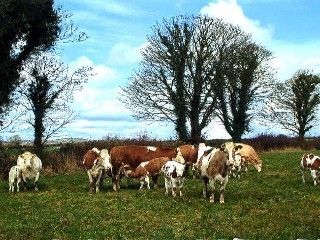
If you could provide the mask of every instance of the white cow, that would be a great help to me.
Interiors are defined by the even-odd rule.
[[[35,188],[36,191],[38,191],[38,182],[40,174],[40,172],[42,169],[42,164],[41,160],[37,157],[37,155],[27,151],[22,154],[18,156],[17,162],[17,166],[21,169],[21,174],[23,182],[24,187],[26,190],[26,184],[28,180],[33,181]]]
[[[9,172],[9,192],[14,192],[15,184],[16,186],[16,190],[18,193],[20,189],[21,175],[21,171],[20,167],[16,165],[16,166],[11,167],[10,171]]]
[[[170,188],[172,192],[172,196],[175,197],[176,193],[175,191],[178,187],[180,198],[182,195],[182,190],[185,179],[186,167],[186,165],[180,163],[175,161],[169,161],[165,163],[161,169],[162,170],[160,171],[164,173],[165,183],[165,194],[167,195],[169,194],[169,190]]]

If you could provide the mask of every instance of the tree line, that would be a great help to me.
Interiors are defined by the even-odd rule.
[[[298,70],[293,77],[285,82],[277,82],[275,78],[275,70],[271,66],[272,53],[264,47],[253,41],[251,35],[245,32],[235,25],[227,23],[221,20],[204,16],[177,16],[156,24],[153,28],[152,34],[147,39],[147,45],[142,51],[142,59],[138,68],[131,77],[128,85],[122,88],[122,101],[129,109],[133,109],[134,117],[139,120],[158,121],[169,121],[174,124],[178,139],[185,142],[198,143],[203,138],[202,131],[216,117],[221,120],[225,128],[234,141],[240,141],[244,133],[250,131],[251,124],[254,119],[268,125],[279,124],[283,128],[293,132],[303,139],[306,133],[314,126],[318,107],[320,100],[318,87],[320,78],[307,69]]]
[[[122,87],[121,101],[133,111],[133,115],[137,120],[160,121],[168,121],[174,124],[178,141],[197,143],[203,139],[203,131],[214,118],[219,118],[234,141],[240,141],[244,133],[249,131],[253,120],[259,120],[265,124],[278,123],[285,129],[293,132],[303,139],[306,133],[314,127],[320,101],[319,90],[319,76],[308,69],[300,69],[286,82],[278,82],[275,78],[275,70],[271,66],[272,52],[252,40],[252,36],[235,25],[227,23],[220,19],[192,15],[190,16],[178,16],[163,20],[153,25],[151,35],[147,36],[147,46],[141,51],[142,59],[134,74],[130,77],[127,85]],[[68,107],[72,100],[72,92],[79,89],[90,77],[92,70],[88,65],[72,71],[57,56],[64,43],[83,41],[88,37],[76,27],[70,19],[71,15],[60,7],[54,7],[54,0],[0,0],[0,129],[4,129],[11,125],[7,117],[16,108],[17,118],[23,116],[24,122],[28,123],[34,128],[34,141],[35,149],[41,152],[46,140],[75,118],[75,113]]]

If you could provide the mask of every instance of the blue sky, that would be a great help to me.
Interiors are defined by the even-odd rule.
[[[80,29],[88,34],[89,39],[82,43],[76,43],[64,46],[62,57],[64,61],[74,67],[79,67],[83,65],[93,65],[96,75],[84,87],[83,91],[75,93],[74,107],[79,114],[78,118],[64,130],[62,135],[66,137],[82,137],[92,139],[99,139],[107,135],[125,137],[134,137],[138,134],[146,131],[150,136],[158,138],[175,137],[172,125],[165,123],[155,123],[137,122],[131,118],[129,109],[125,109],[118,100],[120,86],[125,86],[129,78],[137,67],[140,57],[139,51],[146,42],[147,35],[152,33],[150,28],[157,22],[161,22],[163,18],[168,18],[179,15],[192,14],[204,14],[214,17],[220,17],[231,23],[238,24],[245,31],[250,32],[255,40],[273,52],[274,58],[272,63],[277,72],[277,77],[279,81],[287,80],[297,69],[308,67],[320,73],[320,33],[319,29],[320,21],[320,1],[315,0],[156,0],[57,0],[56,4],[73,13],[73,20]],[[215,138],[228,137],[220,123],[214,122],[206,131],[208,138]],[[258,133],[271,131],[260,126],[247,136],[252,136]]]

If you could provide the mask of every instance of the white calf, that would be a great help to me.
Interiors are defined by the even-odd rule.
[[[164,174],[165,182],[165,194],[167,195],[169,194],[169,190],[170,188],[172,192],[172,196],[175,197],[176,193],[175,191],[178,187],[180,198],[182,195],[182,190],[185,178],[185,165],[177,162],[175,161],[167,161],[163,166],[161,170]]]
[[[18,193],[20,189],[19,185],[21,181],[21,170],[18,165],[11,167],[10,171],[9,172],[9,192],[14,192],[15,184],[16,186],[16,190]]]

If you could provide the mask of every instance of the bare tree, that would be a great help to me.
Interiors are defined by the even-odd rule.
[[[143,59],[137,72],[131,77],[129,85],[122,89],[124,94],[122,100],[128,108],[134,109],[133,114],[136,119],[152,120],[159,121],[170,121],[174,123],[176,131],[180,139],[184,141],[188,141],[187,122],[187,109],[185,85],[185,81],[186,62],[188,57],[189,47],[193,31],[192,26],[192,18],[184,17],[180,16],[167,20],[163,20],[162,25],[158,24],[153,28],[154,34],[148,38],[148,45],[142,52]]]
[[[305,69],[297,71],[293,76],[293,77],[283,83],[279,83],[277,84],[269,106],[267,114],[272,122],[279,124],[282,128],[291,132],[297,135],[302,142],[304,140],[305,134],[315,126],[316,122],[316,116],[320,101],[320,94],[319,90],[320,76],[312,73],[312,71]]]
[[[223,123],[227,131],[231,136],[234,141],[240,141],[242,136],[245,132],[250,130],[249,127],[253,117],[261,112],[261,108],[265,105],[264,103],[272,92],[272,88],[274,84],[272,67],[270,66],[271,52],[253,42],[250,36],[243,33],[236,36],[236,39],[224,53],[224,60],[221,66],[217,77],[213,83],[215,85],[214,90],[218,100],[218,116]]]
[[[246,34],[237,26],[223,22],[224,21],[203,16],[181,17],[174,17],[170,21],[164,20],[162,25],[158,24],[154,28],[154,35],[148,38],[148,45],[142,52],[143,59],[138,70],[132,77],[128,85],[123,90],[124,96],[122,100],[128,108],[132,109],[135,118],[153,121],[170,121],[174,123],[180,140],[187,142],[199,143],[202,136],[202,131],[210,122],[216,113],[216,107],[220,108],[217,113],[223,121],[226,115],[228,119],[224,123],[229,125],[229,99],[235,92],[237,98],[241,94],[247,94],[252,90],[256,95],[256,87],[259,78],[266,78],[262,65],[268,60],[269,52],[251,42],[251,36]],[[240,104],[250,105],[255,98],[241,98]],[[232,83],[238,86],[242,84],[242,88],[230,90]],[[233,112],[237,118],[243,111]],[[250,120],[246,118],[242,125],[246,124]],[[247,113],[248,107],[244,107],[244,112]],[[224,115],[219,114],[225,111]],[[220,110],[225,105],[225,109]]]
[[[19,92],[21,95],[21,103],[29,113],[26,117],[26,121],[34,128],[34,145],[38,153],[41,153],[43,149],[43,144],[51,137],[58,133],[58,131],[73,120],[75,116],[74,111],[69,107],[73,100],[73,92],[81,89],[83,84],[87,81],[91,73],[91,67],[87,66],[82,67],[74,71],[70,71],[69,67],[50,55],[42,55],[40,56],[36,56],[24,65],[21,76],[23,83],[19,88]]]

